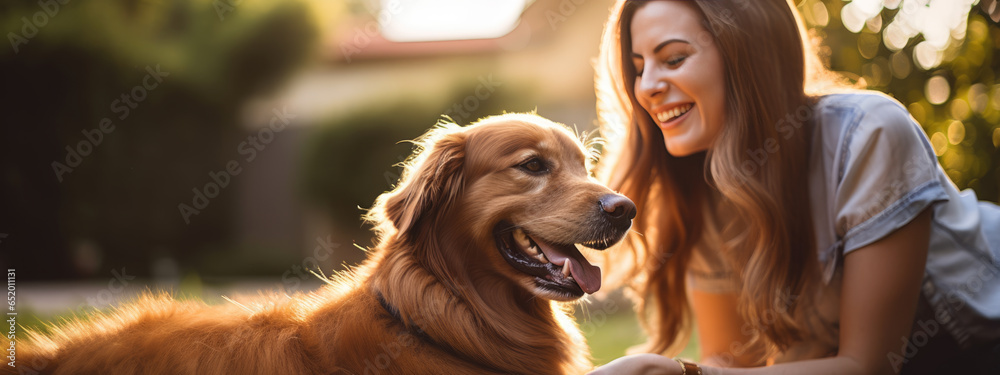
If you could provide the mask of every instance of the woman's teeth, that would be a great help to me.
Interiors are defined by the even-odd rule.
[[[678,106],[666,111],[657,113],[656,117],[659,122],[664,123],[672,120],[688,112],[693,106],[693,104],[683,104],[685,105]]]

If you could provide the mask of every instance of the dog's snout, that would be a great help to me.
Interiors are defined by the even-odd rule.
[[[599,198],[599,204],[604,213],[608,215],[613,221],[625,221],[632,220],[636,215],[636,209],[635,205],[631,200],[624,196],[616,194],[607,194]]]

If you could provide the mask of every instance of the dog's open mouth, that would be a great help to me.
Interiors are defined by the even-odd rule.
[[[511,266],[522,272],[535,277],[536,284],[541,287],[573,296],[579,298],[585,293],[592,294],[599,290],[601,285],[601,269],[590,263],[580,252],[576,244],[560,244],[547,241],[507,222],[499,223],[494,231],[498,247],[502,255]],[[597,249],[605,249],[610,245],[609,241],[585,242],[581,245]]]

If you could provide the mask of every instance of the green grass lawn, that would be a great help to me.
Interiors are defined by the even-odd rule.
[[[645,342],[647,337],[641,328],[636,315],[630,308],[619,310],[612,314],[608,314],[603,317],[592,313],[589,321],[578,308],[577,318],[591,351],[594,363],[597,367],[624,355],[628,348]],[[686,347],[678,356],[695,360],[699,360],[697,335],[693,334]]]

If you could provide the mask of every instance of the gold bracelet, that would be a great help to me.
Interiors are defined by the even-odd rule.
[[[672,359],[677,362],[681,367],[682,371],[681,375],[687,375],[686,368],[686,367],[683,361],[676,357]]]
[[[687,375],[690,368],[692,375],[702,375],[702,371],[699,365],[696,364],[696,363],[684,361],[678,358],[673,359],[678,362],[682,367],[682,371],[681,375]]]

